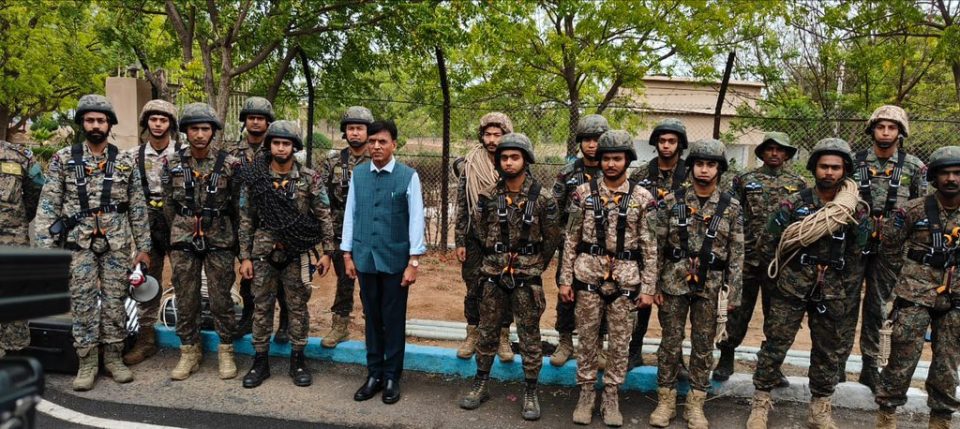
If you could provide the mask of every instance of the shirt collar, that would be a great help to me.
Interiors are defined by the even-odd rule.
[[[377,173],[384,171],[388,173],[392,173],[396,163],[396,159],[392,156],[390,160],[382,169],[378,169],[372,160],[370,163],[370,171]]]

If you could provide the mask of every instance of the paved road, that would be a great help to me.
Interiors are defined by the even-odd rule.
[[[450,427],[483,428],[573,427],[571,416],[577,393],[573,388],[542,387],[541,397],[544,414],[540,422],[524,422],[519,415],[522,387],[518,384],[492,383],[492,399],[478,411],[464,411],[456,406],[457,399],[468,386],[470,381],[409,372],[404,375],[403,399],[396,405],[385,405],[376,398],[363,404],[352,401],[352,394],[362,381],[366,370],[356,366],[310,362],[315,374],[315,384],[307,388],[294,387],[286,373],[287,363],[284,358],[273,358],[273,376],[257,389],[242,389],[239,379],[224,381],[217,379],[215,355],[204,362],[200,372],[186,381],[171,382],[167,373],[176,363],[177,351],[163,350],[158,356],[134,368],[137,379],[132,383],[121,386],[101,376],[92,392],[76,393],[69,390],[72,376],[52,374],[48,376],[46,400],[87,415],[123,421],[190,428],[241,428],[318,427],[351,427],[446,428]],[[706,412],[713,428],[742,428],[750,411],[746,401],[727,398],[713,398],[707,402]],[[647,427],[647,417],[655,406],[655,396],[628,391],[620,398],[627,427]],[[804,428],[806,404],[777,404],[771,415],[771,428]],[[873,413],[835,409],[835,417],[842,428],[873,428]],[[38,428],[73,428],[85,426],[71,425],[48,416],[41,416]],[[925,420],[902,417],[900,428],[925,427]],[[240,357],[241,374],[250,364],[250,357]],[[671,427],[680,428],[687,427],[679,417]],[[590,427],[604,427],[598,415]]]

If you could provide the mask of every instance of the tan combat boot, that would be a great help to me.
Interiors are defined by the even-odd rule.
[[[79,359],[79,366],[78,373],[72,385],[73,390],[78,391],[87,391],[93,388],[98,371],[99,363],[99,351],[97,346],[76,349]]]
[[[619,409],[618,385],[605,385],[602,395],[600,412],[603,419],[604,424],[611,427],[619,427],[623,425],[623,417]]]
[[[809,414],[807,422],[807,426],[812,429],[839,429],[832,419],[832,407],[830,397],[813,397],[810,403]]]
[[[199,365],[202,358],[201,348],[199,344],[192,345],[181,345],[181,356],[176,366],[171,372],[171,380],[185,380],[193,373],[199,370]]]
[[[676,407],[677,393],[676,389],[664,388],[657,388],[658,398],[658,403],[656,408],[651,414],[649,418],[649,425],[656,427],[665,427],[669,426],[672,419],[676,417]]]
[[[597,351],[596,363],[596,367],[598,371],[605,371],[607,362],[606,355],[606,351],[602,348]]]
[[[562,333],[557,347],[551,357],[550,362],[551,365],[557,367],[563,366],[572,356],[574,351],[572,339],[573,335],[572,333]]]
[[[582,425],[588,425],[591,423],[595,405],[596,395],[593,385],[580,385],[580,394],[578,402],[573,414],[573,419],[574,423]]]
[[[219,375],[220,379],[231,379],[236,377],[238,371],[234,359],[234,346],[231,344],[220,344],[218,347],[218,355]]]
[[[935,413],[931,412],[929,419],[928,426],[929,429],[948,429],[951,427],[952,417],[952,413]]]
[[[121,355],[124,344],[122,343],[109,344],[104,346],[104,368],[117,383],[127,383],[133,381],[134,377],[132,372],[124,364],[121,358]]]
[[[497,354],[501,362],[513,362],[515,354],[512,349],[510,339],[510,332],[509,328],[501,328],[499,345],[498,347]]]
[[[876,429],[896,429],[896,409],[892,407],[887,407],[881,406],[877,414],[876,421]]]
[[[350,318],[349,316],[345,317],[334,314],[332,317],[332,323],[330,331],[322,338],[321,345],[326,348],[335,348],[339,343],[344,341],[349,338],[349,326]]]
[[[773,406],[772,398],[769,392],[757,390],[754,395],[750,414],[746,424],[746,429],[767,429],[768,417],[768,412]]]
[[[153,326],[141,326],[138,335],[137,340],[132,349],[123,356],[123,363],[128,366],[137,364],[156,354],[158,350],[156,342],[155,330]]]
[[[709,423],[705,416],[703,408],[706,398],[706,392],[704,391],[691,389],[686,398],[686,404],[684,410],[684,418],[687,422],[688,429],[709,429]]]
[[[466,338],[457,351],[457,357],[461,359],[468,359],[474,355],[476,351],[476,346],[478,338],[478,334],[477,325],[467,325],[466,329],[467,333]]]

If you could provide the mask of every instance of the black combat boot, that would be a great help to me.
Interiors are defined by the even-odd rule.
[[[267,352],[258,352],[255,353],[252,367],[244,377],[242,383],[244,388],[255,388],[262,384],[263,381],[270,377],[270,371]]]
[[[293,382],[296,386],[303,387],[310,386],[312,383],[312,377],[305,363],[305,358],[303,350],[292,350],[290,357],[290,365],[289,374],[293,380]]]
[[[876,362],[873,358],[866,356],[862,356],[862,368],[858,380],[859,383],[869,388],[871,392],[875,394],[878,380],[880,380],[880,374]],[[846,379],[845,378],[840,380],[842,381]]]
[[[721,346],[720,349],[721,353],[716,367],[712,375],[713,380],[720,381],[727,381],[734,372],[735,354],[735,349],[727,346]]]

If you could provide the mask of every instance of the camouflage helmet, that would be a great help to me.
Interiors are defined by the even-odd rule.
[[[838,138],[825,138],[816,143],[810,153],[806,167],[808,171],[815,172],[817,160],[823,155],[837,155],[843,157],[845,168],[846,175],[852,174],[854,162],[852,156],[852,151],[849,144],[845,140]]]
[[[179,128],[181,132],[186,132],[190,125],[202,123],[208,123],[213,127],[214,131],[222,129],[222,124],[219,119],[216,112],[213,107],[206,103],[194,102],[183,107],[179,122]]]
[[[504,134],[509,134],[513,132],[513,125],[511,119],[506,114],[499,112],[491,112],[481,116],[480,123],[478,130],[478,134],[482,142],[482,136],[484,131],[487,127],[494,126],[500,127]]]
[[[511,133],[504,136],[495,150],[495,158],[498,160],[500,155],[504,150],[513,149],[521,151],[527,163],[531,164],[535,163],[535,159],[533,145],[529,138],[525,135],[521,133]],[[499,160],[497,164],[499,167]]]
[[[239,113],[239,121],[244,123],[248,115],[260,115],[266,117],[268,122],[273,122],[275,119],[275,115],[273,107],[270,101],[265,98],[257,96],[253,96],[247,98],[244,102],[243,107]]]
[[[600,136],[596,152],[596,158],[601,158],[604,153],[622,152],[626,154],[628,164],[638,158],[633,145],[633,138],[626,130],[609,130]]]
[[[580,118],[577,125],[576,132],[576,140],[579,144],[584,138],[591,137],[598,137],[609,130],[609,125],[607,119],[598,114],[591,114]]]
[[[79,99],[75,114],[74,121],[77,125],[82,125],[83,121],[83,117],[86,113],[93,112],[98,112],[107,115],[109,125],[116,125],[118,122],[117,116],[111,103],[106,97],[98,94],[88,94],[83,96]]]
[[[340,128],[341,132],[346,132],[346,126],[349,124],[362,124],[368,126],[374,122],[374,117],[371,111],[365,107],[359,106],[351,106],[346,111],[342,117],[340,123]]]
[[[667,118],[658,122],[651,133],[649,140],[649,144],[652,146],[656,146],[661,135],[668,133],[673,133],[678,135],[679,143],[679,152],[688,148],[688,139],[684,125],[678,118]]]
[[[909,122],[907,113],[901,107],[893,105],[883,105],[874,110],[869,119],[865,132],[866,134],[871,135],[874,127],[876,123],[882,120],[886,120],[894,122],[898,124],[901,134],[906,138],[909,134]]]
[[[960,166],[960,146],[945,146],[935,150],[929,157],[929,162],[927,165],[926,180],[929,182],[934,182],[937,171],[945,167]]]
[[[787,159],[792,159],[796,154],[799,149],[791,144],[790,137],[786,133],[780,132],[772,131],[764,134],[762,142],[755,148],[754,152],[757,158],[763,158],[761,156],[765,146],[771,143],[777,144],[783,148],[787,155]]]
[[[303,141],[301,135],[301,130],[296,122],[287,120],[279,120],[271,123],[264,137],[264,144],[268,151],[272,138],[280,138],[292,140],[295,150],[299,151],[303,149]]]
[[[158,114],[165,116],[170,120],[170,125],[169,129],[171,133],[177,131],[177,113],[176,106],[165,100],[159,99],[155,99],[147,102],[142,108],[139,119],[139,125],[145,129],[148,127],[147,123],[150,116]]]
[[[719,163],[721,173],[727,171],[729,167],[725,152],[725,146],[721,141],[714,139],[704,139],[693,142],[690,146],[689,151],[685,160],[685,166],[689,168],[694,166],[695,160],[711,160]]]

